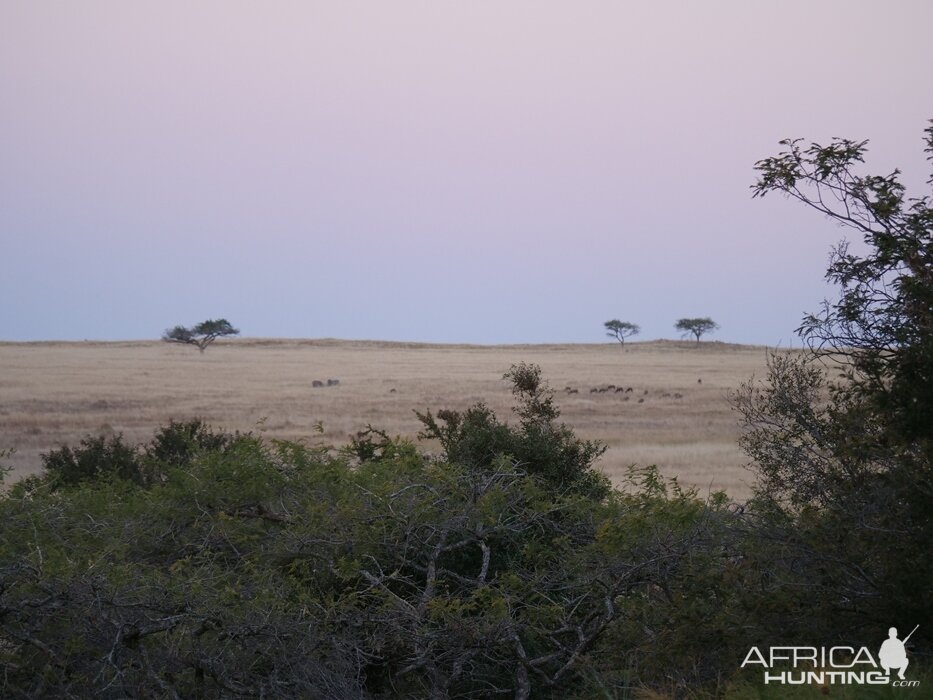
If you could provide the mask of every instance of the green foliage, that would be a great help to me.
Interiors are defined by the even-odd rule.
[[[12,470],[12,468],[0,463],[0,485],[2,485],[6,474]],[[0,449],[0,461],[8,458],[14,454],[15,450],[11,449]]]
[[[232,326],[226,319],[213,320],[209,319],[198,324],[190,329],[180,325],[165,331],[162,337],[163,341],[195,345],[201,353],[219,337],[237,335],[241,332]]]
[[[125,443],[122,436],[85,436],[78,447],[65,446],[42,455],[47,480],[53,488],[70,487],[86,482],[104,479],[123,479],[145,487],[165,479],[169,469],[189,466],[197,454],[204,452],[225,452],[240,442],[249,440],[252,436],[214,431],[199,418],[185,422],[171,421],[168,425],[158,430],[150,443],[144,446],[132,446]]]
[[[123,441],[122,435],[117,435],[110,438],[103,436],[88,436],[82,439],[80,446],[75,448],[65,446],[42,455],[44,468],[55,486],[73,486],[82,482],[107,478],[117,478],[143,483],[143,471],[137,450]]]
[[[835,248],[826,276],[839,290],[838,300],[824,302],[821,312],[806,317],[800,331],[812,351],[799,359],[772,357],[765,384],[748,383],[734,398],[747,428],[742,442],[761,478],[752,504],[760,556],[768,558],[776,586],[806,590],[807,615],[784,626],[788,635],[806,636],[813,643],[834,633],[843,635],[866,625],[882,629],[897,619],[921,626],[911,643],[928,647],[933,624],[930,603],[933,563],[928,555],[933,532],[933,257],[933,212],[929,196],[909,199],[896,171],[884,176],[858,174],[868,143],[837,139],[827,146],[784,140],[787,150],[756,165],[760,177],[753,189],[756,197],[778,191],[861,233],[864,245],[858,255],[844,243]],[[925,151],[933,162],[933,124],[925,130]]]
[[[443,459],[479,472],[486,472],[497,467],[502,458],[510,459],[515,468],[540,477],[558,491],[571,490],[598,498],[609,492],[608,481],[592,469],[594,462],[605,452],[605,447],[595,442],[580,440],[567,425],[556,422],[560,413],[554,402],[553,392],[543,380],[539,366],[522,363],[513,366],[503,377],[512,383],[512,392],[518,402],[514,410],[520,420],[517,428],[499,420],[491,410],[481,403],[461,412],[449,410],[439,410],[436,417],[429,411],[417,414],[424,427],[421,438],[438,440],[443,450]]]
[[[708,591],[702,604],[683,602],[708,582],[719,551],[703,554],[730,513],[719,499],[704,501],[649,471],[634,473],[627,493],[611,491],[603,479],[586,475],[598,448],[578,441],[566,427],[554,424],[559,413],[537,367],[519,364],[510,370],[519,425],[510,427],[482,408],[440,428],[458,462],[426,458],[412,444],[370,427],[341,452],[213,432],[198,421],[167,425],[145,447],[121,448],[150,479],[110,466],[89,469],[64,489],[58,471],[17,483],[0,501],[0,666],[0,696],[357,697],[484,697],[501,693],[520,698],[622,694],[635,680],[618,676],[618,669],[638,667],[646,683],[684,670],[653,665],[688,659],[688,623],[713,605]],[[90,440],[68,453],[75,463],[96,456],[106,465],[114,442]],[[640,633],[645,621],[662,626],[668,618],[681,620],[660,646]],[[705,682],[711,674],[692,669],[683,677]]]
[[[158,430],[145,451],[146,456],[157,463],[183,467],[191,463],[195,455],[201,452],[224,451],[239,439],[249,437],[234,433],[216,432],[199,418],[186,421],[173,421]]]
[[[675,324],[675,329],[682,332],[683,336],[693,335],[698,343],[701,337],[718,329],[719,327],[711,318],[707,317],[701,318],[683,318],[678,320]]]
[[[640,327],[636,324],[621,321],[617,319],[612,319],[604,323],[608,336],[617,339],[623,345],[626,338],[636,335],[640,332]]]
[[[816,144],[804,147],[798,139],[781,142],[788,150],[755,165],[761,176],[753,189],[756,197],[776,191],[802,202],[863,236],[865,254],[852,253],[845,241],[834,249],[826,279],[838,286],[841,294],[836,302],[825,302],[821,311],[807,317],[799,331],[816,351],[843,355],[852,392],[871,405],[871,411],[884,420],[887,434],[909,442],[920,442],[929,458],[933,442],[933,372],[933,275],[933,206],[929,195],[909,199],[896,171],[884,176],[856,174],[855,166],[864,161],[867,143],[837,139],[827,146]],[[927,158],[933,164],[933,120],[923,136]]]

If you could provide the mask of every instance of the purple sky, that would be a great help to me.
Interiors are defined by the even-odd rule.
[[[822,279],[830,247],[845,231],[779,196],[751,201],[754,161],[776,153],[783,137],[871,139],[868,168],[878,173],[900,166],[914,195],[927,177],[920,136],[933,112],[933,1],[646,2],[407,2],[160,2],[2,0],[0,21],[0,340],[157,338],[166,327],[226,316],[248,336],[368,338],[448,342],[602,342],[604,321],[614,317],[642,325],[641,339],[677,336],[672,323],[683,316],[711,316],[721,324],[717,340],[789,345],[801,316],[829,293]]]

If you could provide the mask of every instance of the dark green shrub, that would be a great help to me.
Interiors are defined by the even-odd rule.
[[[592,468],[606,448],[599,443],[579,439],[567,425],[556,422],[561,413],[554,403],[553,391],[549,389],[537,365],[521,363],[513,366],[503,377],[512,383],[512,391],[518,403],[514,409],[520,420],[516,428],[502,421],[482,402],[462,412],[447,410],[438,411],[436,417],[429,411],[417,414],[424,427],[421,438],[438,440],[443,450],[443,459],[480,472],[498,468],[498,461],[502,456],[511,459],[515,467],[541,478],[557,491],[570,490],[598,499],[609,493],[609,482]]]
[[[120,434],[109,438],[102,436],[88,436],[82,439],[79,447],[73,448],[66,446],[42,455],[43,465],[52,483],[58,486],[73,486],[86,481],[110,478],[119,478],[141,484],[145,481],[140,455],[135,448],[126,444]]]
[[[145,451],[147,457],[160,463],[176,466],[187,466],[197,453],[221,450],[229,447],[240,435],[215,431],[201,419],[196,418],[188,421],[172,421],[157,431]]]
[[[143,486],[148,486],[157,481],[164,480],[169,469],[189,466],[196,455],[229,450],[240,441],[252,439],[250,435],[215,431],[199,418],[188,421],[172,421],[157,431],[150,443],[141,448],[125,444],[122,434],[112,437],[89,435],[82,439],[79,447],[64,446],[41,456],[46,475],[54,486],[72,486],[87,481],[118,478]]]

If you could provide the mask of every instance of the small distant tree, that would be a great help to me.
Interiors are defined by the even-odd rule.
[[[675,325],[675,329],[682,332],[684,336],[691,335],[695,336],[697,344],[702,336],[718,329],[720,327],[710,317],[704,318],[683,318],[677,321]]]
[[[180,325],[165,331],[162,337],[163,341],[195,345],[201,353],[219,337],[237,335],[241,332],[232,326],[227,319],[207,320],[198,324],[190,329]]]
[[[639,325],[628,322],[624,322],[617,319],[612,319],[604,323],[608,336],[617,339],[623,346],[626,338],[636,335],[640,332]]]

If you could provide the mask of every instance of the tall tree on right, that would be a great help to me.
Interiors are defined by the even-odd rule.
[[[779,192],[860,233],[864,244],[856,252],[844,242],[835,248],[825,277],[838,288],[838,299],[824,302],[818,312],[806,316],[798,331],[810,350],[800,355],[773,356],[767,380],[747,383],[734,397],[746,428],[742,443],[760,477],[752,506],[766,532],[762,542],[780,542],[784,586],[794,577],[805,587],[811,620],[820,620],[838,634],[843,625],[886,629],[896,621],[920,627],[915,643],[930,644],[933,630],[933,559],[928,554],[933,535],[933,208],[929,194],[909,198],[896,170],[886,175],[859,175],[868,141],[834,140],[826,146],[797,140],[782,141],[785,151],[755,164],[759,175],[752,194],[757,197]],[[933,120],[924,137],[926,159],[933,164]]]
[[[678,320],[675,324],[675,329],[681,332],[684,336],[691,335],[695,337],[697,343],[699,343],[701,336],[711,333],[719,328],[718,324],[708,317],[702,318],[683,318]]]

